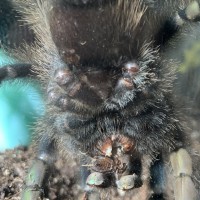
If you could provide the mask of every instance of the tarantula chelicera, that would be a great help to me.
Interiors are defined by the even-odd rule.
[[[22,196],[23,200],[36,199],[41,195],[44,179],[49,167],[56,159],[56,151],[79,158],[82,166],[88,175],[85,181],[85,199],[90,199],[90,194],[93,189],[114,186],[120,191],[134,190],[146,185],[148,190],[144,199],[173,199],[178,200],[199,199],[198,166],[193,164],[193,155],[189,150],[190,138],[183,126],[179,110],[174,102],[174,97],[172,89],[175,78],[176,66],[175,62],[166,59],[165,50],[170,42],[178,40],[175,36],[184,33],[189,35],[199,24],[200,9],[198,1],[182,0],[169,1],[131,0],[14,0],[13,4],[22,15],[25,21],[34,32],[34,40],[32,44],[26,44],[14,53],[22,63],[11,66],[6,66],[0,69],[0,79],[28,76],[39,79],[44,90],[46,102],[46,111],[44,117],[38,121],[35,131],[37,135],[38,149],[37,157],[27,177],[25,188]],[[172,193],[168,190],[170,183],[174,185]],[[133,199],[141,198],[134,192]]]

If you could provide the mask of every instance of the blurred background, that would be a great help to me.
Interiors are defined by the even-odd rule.
[[[13,148],[22,145],[27,145],[30,143],[32,132],[31,127],[38,117],[42,116],[44,112],[43,101],[39,85],[35,82],[28,79],[22,80],[19,79],[14,81],[4,81],[0,86],[0,151],[4,151],[6,149]],[[200,28],[195,27],[192,35],[184,29],[184,34],[175,39],[172,45],[167,50],[167,57],[176,59],[180,62],[177,74],[177,80],[174,89],[178,99],[180,99],[182,105],[186,108],[188,108],[185,114],[189,116],[195,128],[193,129],[198,129],[198,124],[200,120],[200,35]],[[21,17],[10,5],[7,0],[0,0],[0,67],[1,67],[7,64],[13,64],[19,62],[12,57],[5,53],[4,47],[17,48],[25,41],[29,43],[33,42],[34,36],[27,26],[20,21]],[[199,138],[199,130],[195,130]]]
[[[18,146],[26,146],[30,144],[32,133],[32,126],[38,117],[42,116],[44,111],[42,98],[39,85],[36,81],[27,79],[20,79],[5,81],[2,82],[0,86],[0,151],[4,151],[6,149],[11,149]],[[4,47],[15,48],[19,47],[24,41],[29,43],[33,41],[33,36],[32,32],[28,30],[27,26],[24,26],[20,20],[20,16],[11,6],[7,0],[1,0],[0,3],[0,67],[9,64],[14,64],[19,62],[5,52]]]

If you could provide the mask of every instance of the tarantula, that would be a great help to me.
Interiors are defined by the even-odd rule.
[[[35,130],[37,135],[38,149],[37,157],[27,177],[22,199],[36,199],[41,195],[44,179],[50,167],[56,159],[56,151],[60,152],[65,155],[79,158],[85,173],[90,173],[85,181],[85,199],[90,199],[90,192],[96,188],[114,186],[120,191],[126,191],[147,185],[149,191],[144,199],[155,199],[196,200],[200,198],[198,180],[194,179],[198,173],[198,166],[192,166],[193,155],[189,152],[190,138],[184,128],[179,110],[176,105],[172,89],[175,78],[176,64],[165,57],[165,51],[170,42],[175,42],[180,34],[184,33],[189,35],[199,24],[200,9],[197,1],[182,0],[170,1],[129,0],[17,0],[12,2],[34,33],[34,42],[16,50],[14,54],[22,63],[11,66],[6,66],[0,69],[0,80],[11,78],[29,76],[36,78],[40,81],[45,94],[46,104],[46,111],[44,117],[38,121]],[[167,189],[168,180],[174,180],[174,193],[170,194]],[[136,193],[132,198],[139,198]]]

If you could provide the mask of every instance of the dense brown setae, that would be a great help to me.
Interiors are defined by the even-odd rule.
[[[195,0],[194,6],[185,10],[180,8],[188,8],[190,1],[178,1],[106,0],[18,0],[12,3],[23,15],[25,21],[35,33],[35,42],[31,45],[26,45],[17,51],[16,55],[21,62],[32,66],[32,70],[42,85],[46,102],[46,112],[43,118],[38,121],[35,130],[37,136],[38,150],[37,158],[27,179],[23,199],[36,199],[40,194],[44,176],[55,159],[56,151],[60,152],[66,156],[72,156],[80,159],[84,174],[91,173],[83,182],[87,185],[83,188],[86,192],[84,199],[90,198],[90,194],[93,188],[115,186],[120,192],[132,189],[142,188],[146,185],[149,191],[144,199],[172,199],[174,195],[169,193],[167,181],[170,167],[165,164],[171,160],[172,168],[177,165],[172,157],[176,155],[178,160],[185,162],[189,155],[190,138],[184,130],[178,109],[175,104],[172,89],[175,78],[175,64],[170,60],[165,60],[164,51],[171,39],[181,32],[187,24],[194,23],[190,16],[194,8],[198,11],[199,5]],[[194,186],[191,177],[197,176],[190,170],[184,169],[179,166],[177,177],[184,183],[175,191],[175,200],[180,199],[185,200],[190,192],[193,200],[198,199],[196,190],[199,190],[199,186]],[[190,187],[189,192],[182,199],[179,189],[188,187],[187,180],[182,177],[189,177]],[[40,175],[34,178],[30,178],[34,170]],[[132,197],[137,198],[139,193],[135,192]],[[190,162],[188,168],[193,167]],[[200,14],[197,12],[194,19]],[[185,14],[183,19],[181,13]]]

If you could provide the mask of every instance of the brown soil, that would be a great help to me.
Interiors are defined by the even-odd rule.
[[[30,159],[34,158],[34,154],[32,148],[28,149],[22,148],[18,148],[13,150],[8,150],[5,152],[0,154],[0,200],[20,200],[20,195],[22,191],[24,180],[29,167],[33,161]],[[55,164],[55,168],[53,171],[52,175],[48,181],[47,188],[44,193],[46,194],[44,200],[76,200],[83,199],[83,193],[80,185],[78,180],[79,174],[79,167],[77,167],[76,163],[72,161],[71,162],[60,159]],[[125,197],[120,197],[114,189],[104,190],[104,195],[101,191],[101,195],[103,199],[117,199],[115,200],[124,199],[128,200],[132,199],[129,194]],[[143,192],[142,196],[144,196],[144,191],[147,191],[145,186],[142,188]]]
[[[34,158],[33,150],[31,149],[18,148],[19,149],[9,150],[5,152],[0,154],[0,194],[0,199],[11,200],[9,199],[16,200],[20,200],[20,194],[22,191],[24,179],[28,170],[28,169],[32,162],[31,158]],[[80,192],[80,186],[76,182],[74,177],[76,177],[77,171],[76,163],[72,162],[69,164],[64,163],[60,158],[55,165],[55,169],[53,170],[53,174],[48,181],[47,185],[48,191],[46,191],[48,198],[43,199],[51,199],[74,200]]]

